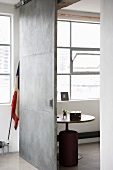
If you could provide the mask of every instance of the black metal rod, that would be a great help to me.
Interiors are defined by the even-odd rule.
[[[66,129],[64,130],[68,131],[69,130],[68,127],[68,123],[66,123]]]
[[[9,129],[8,137],[8,141],[9,141],[10,133],[12,121],[12,116],[11,116]]]
[[[13,6],[16,8],[16,9],[22,6],[22,1],[19,2]]]
[[[14,5],[14,6],[16,9],[26,4],[32,0],[19,0],[21,1]]]

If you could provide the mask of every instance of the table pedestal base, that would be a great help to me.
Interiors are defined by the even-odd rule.
[[[82,159],[83,158],[82,154],[78,154],[78,160]],[[57,161],[59,161],[59,153],[57,153]]]
[[[83,158],[82,154],[78,154],[78,160],[79,160]]]
[[[67,131],[61,131],[59,134],[59,164],[62,166],[69,167],[73,166],[77,166],[78,162],[78,133],[75,131],[69,130]]]

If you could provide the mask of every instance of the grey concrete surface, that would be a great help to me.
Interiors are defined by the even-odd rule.
[[[55,32],[56,26],[55,28],[56,18],[55,9],[56,1],[51,0],[47,1],[43,0],[34,0],[23,6],[20,10],[20,142],[20,156],[32,164],[36,167],[41,170],[57,170],[56,152],[57,153],[56,145],[57,147],[56,140],[57,133],[56,112],[56,99],[53,97],[56,97],[55,93],[56,89],[56,81],[55,63],[56,43],[55,36]],[[49,102],[53,98],[53,108],[51,107]]]
[[[92,143],[88,144],[83,144],[79,145],[79,153],[82,154],[83,158],[78,161],[78,166],[70,167],[63,167],[58,164],[58,169],[56,170],[100,170],[100,154],[99,143]],[[38,170],[33,166],[31,165],[20,157],[18,153],[9,154],[11,153],[7,154],[1,154],[0,157],[0,170]]]
[[[78,165],[73,167],[64,167],[59,165],[59,162],[58,165],[58,169],[56,170],[100,170],[100,144],[98,143],[89,143],[87,144],[82,144],[78,145],[78,150],[80,155],[82,155],[82,159],[78,160]]]

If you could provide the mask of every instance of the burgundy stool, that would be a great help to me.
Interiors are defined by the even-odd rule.
[[[69,167],[73,166],[77,166],[78,162],[78,134],[77,132],[72,130],[67,130],[69,131],[61,131],[59,134],[59,164],[62,166]]]

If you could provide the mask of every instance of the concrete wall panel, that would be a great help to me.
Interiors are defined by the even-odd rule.
[[[56,102],[54,102],[56,78],[55,77],[54,63],[56,63],[55,58],[56,47],[55,46],[56,42],[55,41],[55,29],[56,17],[55,10],[56,2],[52,0],[47,1],[45,0],[33,0],[21,8],[20,13],[20,156],[32,164],[36,167],[41,170],[56,170],[56,151],[57,153],[56,146],[57,127],[56,120]],[[49,100],[53,98],[53,109],[50,105]]]

